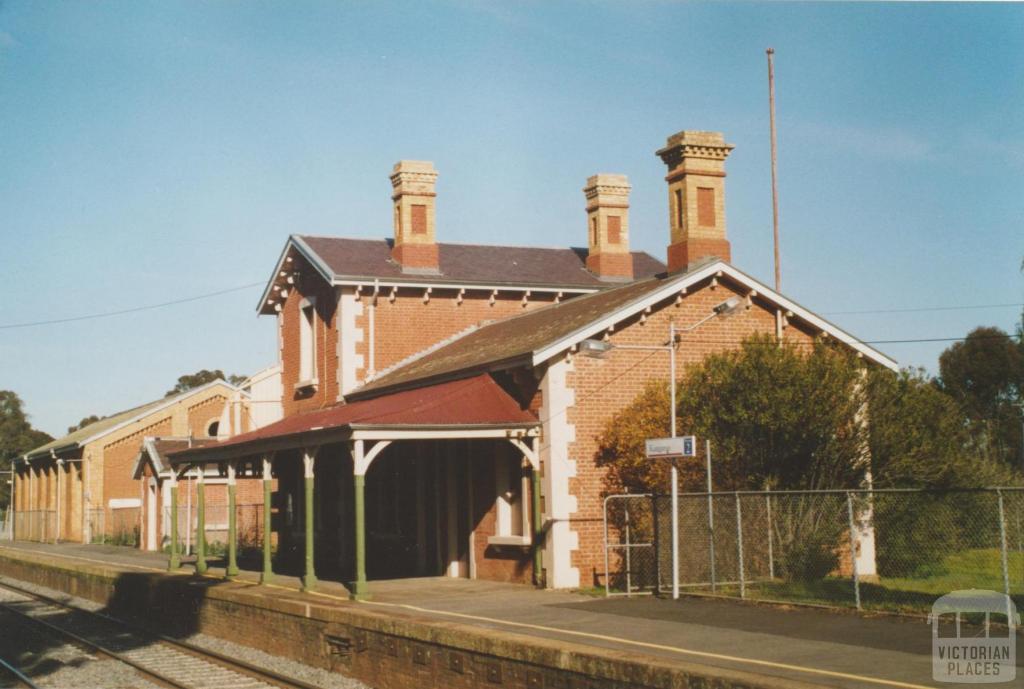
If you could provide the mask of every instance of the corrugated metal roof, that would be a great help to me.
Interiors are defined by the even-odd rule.
[[[115,413],[65,436],[54,440],[30,451],[24,455],[31,460],[49,454],[51,450],[57,452],[76,448],[83,444],[116,428],[163,406],[172,404],[191,395],[204,391],[212,387],[221,386],[233,391],[239,389],[222,379],[217,379],[187,391],[174,395],[168,396],[127,410]]]
[[[524,427],[539,424],[537,418],[525,409],[487,374],[377,397],[373,399],[336,405],[324,409],[292,415],[260,429],[197,449],[173,451],[166,454],[173,464],[200,459],[209,452],[232,448],[240,449],[251,446],[255,452],[261,441],[357,427],[435,427],[455,426],[462,428],[503,426]]]
[[[119,425],[131,419],[135,416],[143,413],[164,403],[166,399],[162,399],[110,415],[60,438],[54,440],[25,454],[30,460],[50,453],[51,449],[55,451],[77,447],[81,442],[100,434]]]

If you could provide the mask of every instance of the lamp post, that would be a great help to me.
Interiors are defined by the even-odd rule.
[[[582,355],[592,358],[605,358],[612,349],[640,351],[668,351],[670,360],[670,433],[672,438],[677,437],[676,416],[676,347],[682,334],[690,332],[718,316],[729,316],[739,309],[742,301],[739,297],[733,296],[713,307],[712,312],[691,325],[680,328],[670,321],[669,328],[669,339],[667,345],[617,345],[606,341],[590,339],[581,342],[579,351]],[[679,599],[679,564],[678,541],[679,535],[678,512],[678,471],[674,458],[671,467],[671,505],[672,557],[672,598]]]

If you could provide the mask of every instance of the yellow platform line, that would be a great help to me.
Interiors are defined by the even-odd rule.
[[[702,658],[833,678],[857,681],[902,689],[935,689],[930,686],[822,669],[806,666],[743,657],[640,641],[613,636],[546,626],[428,608],[408,604],[373,601],[358,601],[365,605],[396,608],[419,612],[551,633],[561,634]],[[260,586],[293,592],[297,592],[347,603],[351,603],[351,598],[315,591],[304,592],[298,588],[269,583]],[[71,555],[61,554],[56,556],[101,564],[123,566],[155,572],[168,573],[166,569],[161,569],[124,563],[116,563]],[[223,576],[204,574],[206,578],[222,580]],[[1,547],[1,549],[23,552],[40,552]]]

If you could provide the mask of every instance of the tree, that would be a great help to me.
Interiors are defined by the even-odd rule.
[[[68,427],[67,433],[70,434],[100,420],[103,418],[94,414],[83,418],[77,424]]]
[[[239,385],[246,380],[247,377],[233,374],[226,376],[220,369],[210,370],[203,369],[192,374],[187,374],[179,377],[176,386],[168,391],[164,396],[169,396],[176,395],[201,386],[216,380],[224,380],[234,385]]]
[[[940,378],[938,383],[960,406],[970,423],[970,444],[972,451],[1008,465],[1020,467],[1021,439],[1021,404],[1024,399],[1024,351],[1007,333],[996,327],[979,327],[968,334],[964,341],[953,344],[940,355]]]
[[[23,402],[15,392],[7,390],[0,390],[0,472],[10,471],[14,459],[28,451],[52,440],[51,436],[32,427],[23,408]],[[10,498],[9,486],[6,481],[11,477],[6,473],[0,473],[0,508],[6,509]]]
[[[967,488],[1006,484],[1013,480],[1005,466],[971,451],[970,423],[955,399],[943,390],[921,370],[905,370],[898,373],[878,368],[868,378],[868,429],[874,487],[883,488]]]
[[[712,355],[688,371],[678,387],[678,426],[684,433],[710,440],[714,455],[714,486],[716,490],[858,488],[865,475],[867,438],[862,415],[865,397],[861,367],[850,353],[820,341],[809,352],[792,344],[779,344],[772,337],[756,336],[744,341],[738,350]],[[669,463],[644,459],[644,438],[666,436],[669,425],[667,382],[654,382],[626,409],[609,422],[600,440],[599,462],[608,468],[607,489],[665,493]],[[836,501],[812,497],[776,502],[774,515],[777,571],[784,577],[816,580],[837,568],[837,548],[845,522],[835,519]],[[704,458],[680,462],[680,482],[683,490],[705,490]]]
[[[800,489],[857,487],[864,476],[866,437],[858,417],[864,401],[859,368],[854,357],[836,347],[819,342],[808,353],[792,345],[778,345],[772,337],[755,336],[745,341],[738,350],[714,354],[689,370],[677,389],[678,426],[686,433],[710,440],[715,454],[715,489]],[[609,468],[609,489],[664,490],[666,466],[644,460],[643,438],[668,435],[668,397],[665,382],[650,385],[628,408],[611,420],[601,438],[599,462]],[[703,490],[703,461],[683,463],[680,476],[684,490]]]

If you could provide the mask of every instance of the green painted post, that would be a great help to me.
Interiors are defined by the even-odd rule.
[[[539,468],[534,467],[531,472],[531,497],[533,517],[533,532],[532,536],[533,548],[533,575],[534,585],[542,586],[542,559],[543,545],[541,537],[541,532],[543,527],[541,509],[541,478]]]
[[[196,511],[197,515],[196,542],[196,572],[201,575],[206,573],[208,569],[206,558],[205,514],[205,488],[203,474],[201,472],[196,483],[197,499]],[[199,471],[204,472],[206,469],[201,467]]]
[[[239,573],[239,569],[237,565],[237,526],[236,503],[236,486],[234,476],[234,466],[229,468],[230,474],[228,488],[228,557],[227,567],[225,573],[228,578],[237,576]]]
[[[316,579],[314,569],[314,478],[312,474],[312,462],[310,461],[306,471],[305,484],[305,574],[302,579],[302,589],[309,592],[316,587]]]
[[[171,483],[170,492],[170,553],[168,565],[168,571],[174,571],[181,567],[180,556],[178,546],[179,537],[178,532],[178,489],[176,479]]]
[[[265,464],[263,486],[263,540],[262,544],[263,558],[263,569],[261,575],[260,582],[264,584],[270,583],[273,579],[271,549],[272,526],[271,521],[271,508],[272,482],[270,476],[269,466]]]
[[[354,511],[355,533],[355,579],[351,587],[351,598],[358,600],[364,600],[368,598],[368,589],[366,577],[365,511],[365,475],[354,475]]]

